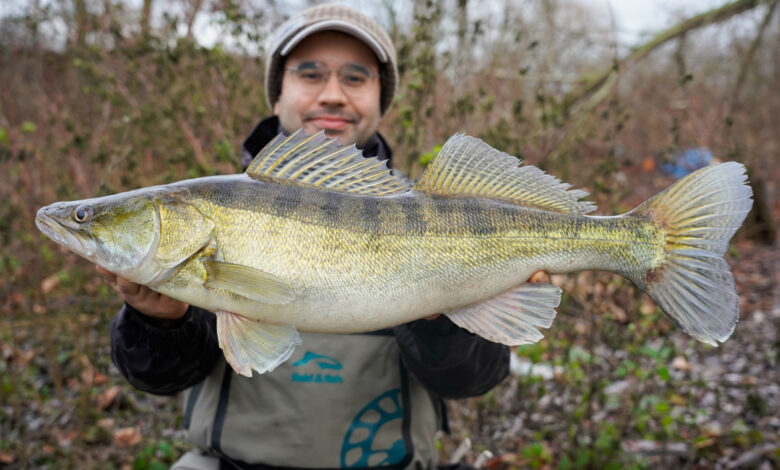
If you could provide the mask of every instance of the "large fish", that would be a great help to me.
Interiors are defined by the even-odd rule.
[[[543,336],[537,329],[551,326],[562,291],[552,284],[524,284],[537,269],[557,273],[596,269],[622,274],[651,296],[690,336],[713,345],[730,337],[738,318],[738,302],[733,277],[722,255],[753,203],[742,164],[726,163],[696,171],[627,214],[611,217],[586,216],[595,206],[579,200],[585,195],[532,166],[519,166],[518,160],[472,137],[457,135],[450,138],[414,186],[374,158],[364,158],[354,146],[342,146],[321,134],[310,136],[300,131],[288,137],[279,135],[254,159],[245,174],[199,178],[88,200],[55,203],[39,210],[35,223],[48,237],[107,270],[169,296],[216,313],[219,343],[230,365],[244,376],[269,371],[288,358],[300,340],[297,331],[349,333],[377,330],[442,312],[459,326],[493,341],[513,346],[537,341]]]

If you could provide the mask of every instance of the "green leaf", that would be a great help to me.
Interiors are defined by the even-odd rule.
[[[149,467],[148,457],[144,455],[139,455],[134,461],[133,465],[133,469],[136,470],[147,470]]]
[[[426,166],[429,164],[438,153],[441,149],[442,145],[436,145],[432,151],[424,153],[419,157],[419,161],[421,165]]]
[[[24,121],[21,125],[21,131],[27,133],[32,133],[36,132],[37,128],[36,124],[30,121]]]
[[[667,414],[670,410],[670,406],[668,402],[664,401],[660,401],[656,403],[654,407],[657,412],[663,414]]]
[[[161,462],[157,460],[153,460],[148,467],[148,470],[168,470],[169,467]]]
[[[168,459],[169,459],[173,457],[173,450],[171,446],[168,442],[164,441],[160,441],[162,442],[158,443],[157,450],[160,455]]]

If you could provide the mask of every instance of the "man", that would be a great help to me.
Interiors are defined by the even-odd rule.
[[[214,314],[162,295],[97,268],[126,302],[111,325],[112,357],[119,370],[135,387],[155,394],[172,394],[186,389],[184,426],[198,450],[187,454],[172,468],[325,468],[389,466],[396,468],[433,468],[437,459],[433,433],[446,424],[442,399],[480,395],[499,383],[508,373],[509,349],[458,328],[444,316],[413,322],[389,330],[359,335],[302,334],[303,343],[289,360],[272,372],[247,378],[234,374],[218,348]],[[355,143],[368,155],[392,161],[391,148],[377,131],[380,120],[392,101],[397,79],[395,51],[388,35],[378,24],[358,12],[342,6],[319,5],[291,19],[278,30],[268,51],[265,88],[275,116],[261,121],[243,144],[243,167],[277,132],[291,132],[301,127],[311,134],[322,130],[346,144]]]

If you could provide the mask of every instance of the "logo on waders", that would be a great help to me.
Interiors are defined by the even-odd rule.
[[[344,381],[337,371],[341,370],[342,366],[341,362],[331,357],[317,354],[310,351],[306,351],[305,356],[291,365],[295,368],[301,367],[300,371],[297,370],[291,374],[292,382],[338,384]]]

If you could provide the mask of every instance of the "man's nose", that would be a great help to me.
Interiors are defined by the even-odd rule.
[[[344,105],[347,101],[347,97],[339,82],[337,74],[333,73],[328,79],[318,97],[319,104],[340,105]]]

